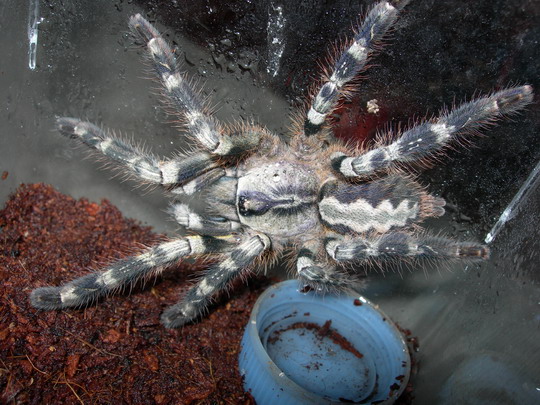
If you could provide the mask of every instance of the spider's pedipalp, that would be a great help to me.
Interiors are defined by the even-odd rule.
[[[208,269],[203,277],[196,285],[191,288],[180,302],[166,309],[162,315],[161,320],[165,327],[170,328],[177,328],[197,318],[205,311],[213,296],[219,291],[224,290],[231,281],[238,277],[245,268],[250,265],[268,249],[270,248],[270,241],[265,235],[255,235],[245,240],[229,252],[223,254],[220,261]]]
[[[453,140],[468,133],[475,132],[487,124],[493,122],[502,116],[519,111],[533,100],[532,86],[525,85],[496,92],[490,96],[471,101],[441,116],[434,121],[421,124],[403,133],[399,139],[386,146],[380,146],[357,157],[350,157],[343,153],[338,152],[332,156],[332,167],[347,177],[368,177],[380,172],[387,171],[397,164],[402,163],[413,163],[428,159],[442,150]]]
[[[85,306],[91,303],[110,292],[122,287],[139,279],[161,271],[165,268],[175,264],[179,259],[189,256],[219,252],[229,248],[231,241],[225,238],[215,238],[208,236],[189,236],[184,238],[180,238],[165,242],[150,248],[138,255],[122,259],[112,264],[103,271],[88,274],[59,287],[43,287],[33,290],[30,296],[31,302],[34,307],[46,310]]]
[[[222,235],[237,231],[241,228],[241,223],[220,217],[207,217],[200,215],[189,208],[191,207],[184,203],[176,203],[171,205],[170,212],[178,223],[187,229],[192,230],[205,235]]]
[[[342,291],[353,286],[353,284],[359,284],[358,280],[354,280],[346,273],[338,269],[334,263],[330,263],[328,260],[319,258],[317,252],[312,244],[306,244],[298,253],[296,264],[296,269],[298,278],[301,285],[307,285],[315,290],[319,292],[338,291]]]
[[[459,242],[443,237],[424,235],[417,236],[404,232],[390,232],[380,236],[366,237],[357,236],[347,241],[338,241],[334,239],[327,240],[326,249],[329,255],[338,262],[360,262],[375,259],[385,260],[414,258],[437,259],[450,260],[454,259],[483,260],[489,258],[489,249],[483,245],[471,242]]]
[[[334,110],[346,84],[356,77],[359,72],[364,68],[368,58],[378,41],[382,39],[387,31],[394,24],[399,10],[387,1],[382,1],[372,8],[358,30],[351,45],[343,52],[335,64],[333,72],[328,80],[320,89],[315,97],[307,115],[304,126],[304,133],[308,136],[318,133],[324,124],[327,116]]]

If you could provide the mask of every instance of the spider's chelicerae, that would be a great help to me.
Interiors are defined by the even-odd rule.
[[[318,290],[337,290],[349,287],[355,271],[353,266],[379,260],[444,259],[485,259],[489,253],[487,247],[476,243],[458,241],[420,231],[419,223],[426,218],[443,216],[445,201],[424,190],[407,171],[408,166],[429,161],[453,142],[506,115],[521,109],[533,99],[531,86],[509,88],[470,102],[410,129],[394,139],[382,137],[371,149],[352,148],[333,138],[329,117],[388,30],[392,27],[405,1],[381,1],[371,9],[335,62],[304,112],[298,113],[286,140],[257,125],[224,126],[213,117],[181,70],[171,48],[152,25],[138,14],[128,21],[132,31],[145,42],[154,69],[163,86],[165,96],[181,117],[191,138],[199,146],[192,152],[166,160],[160,160],[105,132],[95,125],[73,118],[58,118],[59,132],[97,150],[142,181],[164,186],[175,198],[170,210],[176,221],[190,231],[187,236],[172,239],[114,263],[102,271],[89,274],[59,287],[43,287],[32,291],[31,302],[36,308],[51,309],[83,306],[142,277],[147,277],[187,257],[210,257],[214,262],[180,302],[168,308],[162,315],[162,322],[169,328],[179,327],[202,314],[215,294],[225,288],[232,280],[289,250],[293,251],[297,275],[301,282]],[[197,213],[185,202],[195,194],[204,198],[207,209],[204,214]]]

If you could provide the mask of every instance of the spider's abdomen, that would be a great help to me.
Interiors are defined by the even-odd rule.
[[[303,233],[314,227],[318,222],[317,204],[318,186],[318,180],[312,171],[303,165],[286,161],[279,161],[275,163],[265,164],[251,169],[238,179],[236,202],[237,212],[241,223],[253,229],[270,235],[288,237]]]
[[[319,212],[322,223],[332,229],[343,234],[352,232],[361,233],[373,231],[383,233],[395,228],[406,227],[426,216],[431,216],[427,209],[438,208],[437,216],[443,213],[442,200],[431,197],[420,188],[418,184],[401,176],[395,175],[377,180],[360,184],[346,183],[336,180],[329,181],[321,189],[319,196]]]

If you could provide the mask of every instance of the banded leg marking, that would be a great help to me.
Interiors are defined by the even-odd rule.
[[[497,92],[488,97],[478,99],[463,105],[440,117],[434,122],[423,123],[403,133],[399,139],[389,145],[376,148],[358,157],[349,157],[339,152],[332,156],[332,167],[346,177],[365,177],[370,176],[377,172],[390,170],[396,163],[409,163],[419,161],[432,156],[439,152],[453,140],[462,135],[476,131],[502,117],[522,109],[533,100],[532,86],[525,85]]]
[[[34,307],[47,310],[83,306],[89,304],[108,293],[139,279],[161,271],[165,268],[174,264],[184,257],[222,251],[230,248],[230,241],[226,238],[219,238],[195,236],[189,236],[184,238],[175,239],[155,246],[138,255],[122,259],[109,266],[105,271],[92,273],[76,279],[62,286],[56,287],[43,287],[33,290],[30,296],[31,302]]]
[[[317,133],[323,125],[327,117],[335,108],[345,85],[355,77],[365,66],[367,60],[374,49],[374,45],[383,38],[385,34],[395,21],[398,14],[398,9],[386,1],[382,1],[373,7],[360,27],[351,46],[342,54],[334,66],[334,70],[330,78],[321,88],[317,94],[308,112],[304,127],[305,134],[309,136]]]
[[[247,131],[236,136],[225,134],[217,120],[208,114],[206,106],[180,69],[179,65],[169,44],[163,39],[158,30],[139,14],[130,18],[129,25],[132,31],[146,43],[148,52],[152,60],[154,69],[162,84],[164,93],[172,103],[183,115],[188,131],[202,147],[213,154],[221,156],[234,156],[254,149],[258,144],[261,133],[257,131]]]
[[[220,131],[218,123],[212,118],[203,113],[205,107],[194,90],[180,72],[174,53],[168,44],[161,36],[158,30],[139,14],[130,18],[129,25],[133,33],[139,37],[146,45],[153,63],[154,70],[161,81],[166,95],[176,107],[185,113],[188,128],[195,138],[208,150],[214,150],[219,145]]]
[[[180,302],[166,309],[162,315],[161,320],[164,325],[168,328],[177,328],[197,318],[204,312],[215,293],[224,289],[234,279],[239,276],[244,268],[249,265],[266,251],[270,246],[270,241],[265,235],[258,235],[249,238],[232,250],[221,257],[221,262],[217,263],[209,268],[204,276],[195,286],[191,288]]]
[[[160,163],[160,168],[162,171],[163,185],[173,185],[177,184],[182,185],[191,180],[195,179],[199,176],[212,169],[216,168],[217,164],[210,153],[200,151],[191,154],[188,156],[182,156]]]
[[[145,181],[157,184],[162,184],[162,172],[159,166],[159,162],[155,157],[145,154],[134,146],[119,139],[110,136],[97,126],[88,122],[75,118],[62,117],[57,119],[57,127],[60,133],[72,139],[76,139],[89,147],[98,151],[113,161],[122,165],[129,170],[130,173]]]
[[[96,125],[73,118],[62,117],[57,120],[57,127],[62,134],[72,139],[76,139],[91,148],[100,151],[103,155],[126,168],[132,174],[141,179],[152,183],[165,185],[182,184],[217,166],[211,154],[205,152],[197,152],[187,157],[177,158],[161,161],[150,155],[144,153],[134,146],[119,139],[110,136]]]
[[[487,259],[489,255],[489,249],[483,245],[471,242],[459,242],[447,238],[432,236],[416,236],[401,232],[385,234],[379,237],[363,238],[358,237],[348,241],[327,240],[326,249],[329,255],[338,262],[361,261],[372,259],[379,259],[386,260],[390,259],[417,258],[444,259]]]

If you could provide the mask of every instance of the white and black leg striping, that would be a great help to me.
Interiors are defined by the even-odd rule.
[[[306,285],[320,292],[335,291],[342,291],[352,286],[352,281],[350,276],[346,273],[338,269],[335,264],[330,263],[324,259],[324,261],[317,258],[317,251],[313,250],[313,246],[305,245],[298,253],[296,265],[297,273],[299,281],[302,286]]]
[[[170,207],[170,212],[178,223],[188,229],[207,235],[226,235],[240,230],[241,226],[239,222],[234,221],[221,217],[209,217],[201,215],[195,212],[185,203],[175,203]]]
[[[158,184],[162,184],[162,175],[158,160],[152,156],[144,153],[134,146],[117,138],[108,135],[100,128],[93,124],[74,118],[61,117],[56,120],[57,127],[60,133],[70,138],[75,139],[83,143],[89,147],[98,151],[111,160],[122,165],[138,178],[151,183]]]
[[[217,120],[207,113],[207,109],[205,104],[180,70],[178,63],[171,48],[154,27],[139,14],[131,17],[129,24],[133,32],[145,42],[152,61],[155,72],[161,81],[166,96],[183,116],[186,125],[189,133],[202,147],[213,154],[220,156],[235,156],[253,150],[259,142],[261,132],[255,131],[244,131],[241,135],[235,136],[225,134]]]
[[[344,86],[353,79],[363,69],[370,54],[374,49],[374,45],[383,38],[385,34],[395,21],[399,11],[387,1],[382,1],[373,7],[360,27],[354,37],[353,42],[338,59],[334,66],[332,74],[329,79],[321,88],[317,94],[308,112],[304,127],[304,131],[307,136],[317,133],[323,125],[327,117],[335,108],[340,97]]]
[[[181,185],[199,176],[212,169],[216,168],[218,164],[210,153],[202,151],[192,153],[188,156],[180,156],[173,159],[162,162],[159,165],[162,175],[162,184],[167,185],[173,185],[177,184]]]
[[[110,292],[144,277],[146,277],[178,262],[181,258],[193,255],[220,252],[231,248],[231,238],[215,238],[208,236],[188,236],[159,244],[138,255],[119,260],[108,267],[105,271],[92,273],[76,279],[60,287],[44,287],[33,290],[30,297],[33,307],[47,310],[88,305]]]
[[[133,145],[108,135],[96,125],[73,118],[62,117],[57,120],[57,127],[62,134],[79,141],[91,148],[96,150],[112,161],[119,164],[131,174],[144,181],[156,184],[169,185],[182,184],[218,165],[208,152],[197,152],[187,157],[177,158],[164,161],[160,161],[151,155],[145,154]]]
[[[193,179],[181,185],[178,184],[171,188],[169,191],[176,196],[191,196],[202,191],[203,190],[216,182],[226,174],[226,172],[222,167],[217,167],[201,174]]]
[[[331,164],[334,169],[347,177],[364,177],[371,176],[376,173],[386,171],[397,163],[412,163],[426,159],[440,152],[453,140],[468,133],[473,133],[489,123],[494,121],[502,116],[515,112],[521,109],[532,101],[532,86],[521,86],[500,91],[488,97],[478,99],[463,105],[439,117],[436,121],[423,123],[403,133],[399,139],[387,146],[381,146],[357,157],[350,157],[342,153],[337,153],[332,156]]]
[[[223,255],[219,263],[215,264],[208,269],[203,277],[195,286],[191,288],[180,302],[166,309],[162,315],[161,320],[164,325],[169,328],[176,328],[199,317],[206,309],[216,292],[224,290],[231,281],[238,277],[245,268],[250,265],[268,249],[270,248],[270,240],[265,235],[257,235],[249,238],[229,252]]]
[[[326,243],[327,253],[334,259],[339,262],[362,261],[373,259],[379,259],[383,260],[411,258],[443,259],[447,260],[456,259],[487,259],[489,255],[489,250],[485,245],[469,242],[459,242],[448,238],[425,235],[416,236],[403,232],[395,232],[376,237],[356,237],[352,240],[342,241],[334,239],[328,239]]]
[[[211,117],[204,113],[205,107],[196,93],[180,72],[175,56],[170,47],[153,26],[139,14],[130,18],[129,25],[134,34],[138,36],[146,45],[152,60],[155,72],[162,82],[165,94],[168,98],[185,116],[188,129],[198,142],[207,150],[213,150],[218,146],[221,131],[217,122]]]

